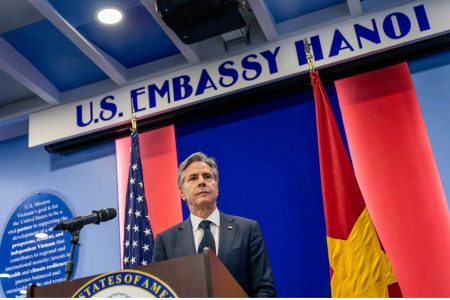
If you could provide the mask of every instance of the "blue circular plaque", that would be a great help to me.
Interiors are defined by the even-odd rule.
[[[36,192],[26,198],[16,207],[4,229],[0,246],[0,273],[7,274],[6,278],[1,278],[1,286],[6,297],[19,297],[29,284],[45,285],[64,281],[65,275],[65,265],[69,258],[71,246],[70,241],[71,235],[62,231],[53,231],[52,228],[61,221],[73,217],[72,213],[61,197],[52,192]]]

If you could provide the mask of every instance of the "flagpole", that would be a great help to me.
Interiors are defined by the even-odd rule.
[[[315,71],[314,66],[314,58],[311,52],[311,48],[309,43],[306,37],[304,39],[304,52],[305,52],[309,67],[310,72],[311,72]]]

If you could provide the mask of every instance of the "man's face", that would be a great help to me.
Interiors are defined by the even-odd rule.
[[[185,175],[183,185],[181,192],[182,197],[186,200],[191,211],[194,209],[200,209],[204,207],[216,206],[216,200],[218,196],[218,184],[209,165],[203,162],[196,161],[190,164],[185,170]]]

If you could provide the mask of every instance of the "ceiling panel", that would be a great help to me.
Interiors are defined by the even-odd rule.
[[[98,0],[94,1],[88,0],[51,0],[50,2],[61,15],[65,19],[73,26],[86,38],[102,50],[107,53],[127,68],[133,67],[175,55],[181,53],[163,31],[140,1],[136,0]],[[103,24],[97,21],[96,14],[99,10],[108,7],[113,7],[121,10],[124,15],[124,19],[118,24],[112,26]]]
[[[94,64],[69,40],[47,20],[44,20],[6,33],[1,36],[9,43],[38,69],[58,90],[64,91],[102,80],[108,77]]]
[[[73,26],[76,27],[96,21],[96,15],[99,10],[109,7],[117,8],[123,11],[127,10],[134,7],[142,7],[141,1],[137,0],[49,0],[49,2],[59,13],[65,19]]]
[[[303,15],[317,11],[335,5],[339,4],[346,3],[346,0],[323,0],[319,1],[315,0],[304,0],[300,1],[296,0],[264,0],[272,15],[275,23],[279,23],[302,16]]]
[[[134,67],[181,53],[163,31],[143,5],[139,7],[134,7],[124,11],[125,17],[123,21],[115,26],[107,26],[96,21],[77,27],[77,29],[81,34],[92,42],[101,49],[109,54],[127,68]]]

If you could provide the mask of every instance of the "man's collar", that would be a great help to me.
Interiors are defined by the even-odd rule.
[[[220,226],[220,214],[216,206],[215,210],[205,219],[210,221],[218,227]],[[190,214],[191,224],[192,222],[192,227],[194,232],[198,229],[200,222],[205,220],[192,214]]]

